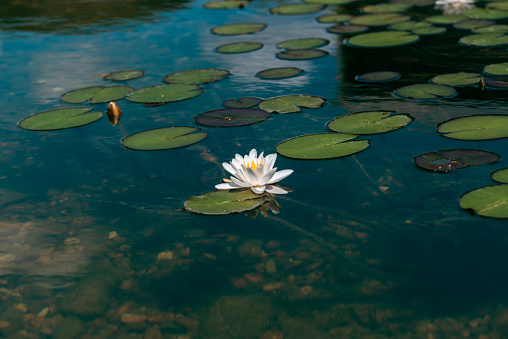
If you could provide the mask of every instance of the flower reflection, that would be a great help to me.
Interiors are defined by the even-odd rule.
[[[474,4],[477,0],[436,0],[435,3],[434,9],[441,10],[443,11],[443,14],[450,15],[455,15],[459,14],[464,11],[475,8]]]

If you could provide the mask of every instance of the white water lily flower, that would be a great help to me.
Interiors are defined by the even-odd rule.
[[[267,192],[274,194],[285,194],[289,192],[277,186],[273,186],[274,183],[278,182],[294,172],[290,169],[283,170],[276,172],[277,168],[273,167],[278,154],[271,154],[264,157],[262,152],[258,158],[256,149],[252,149],[249,154],[242,157],[237,153],[230,163],[225,162],[221,164],[231,175],[230,180],[224,179],[225,183],[218,184],[215,187],[220,190],[244,188],[250,187],[253,193],[260,194]]]

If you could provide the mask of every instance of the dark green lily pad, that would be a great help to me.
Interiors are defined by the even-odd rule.
[[[60,97],[61,100],[67,103],[77,104],[82,103],[90,99],[106,86],[92,86],[88,87],[79,89],[75,89],[65,93]]]
[[[451,86],[432,84],[416,84],[407,86],[397,89],[393,92],[395,96],[407,99],[415,99],[417,100],[430,99],[451,98],[457,94],[456,90]]]
[[[492,177],[493,180],[502,183],[508,183],[508,168],[503,168],[505,169],[500,169],[495,171],[491,173]]]
[[[497,33],[499,34],[508,33],[508,25],[492,25],[490,26],[474,28],[470,30],[474,33],[480,34],[489,33]]]
[[[212,28],[212,33],[219,35],[235,35],[250,34],[258,32],[266,28],[268,26],[263,23],[238,23],[234,24],[230,24],[219,26]]]
[[[281,59],[288,60],[306,60],[315,59],[323,56],[328,55],[328,52],[318,49],[296,49],[292,50],[287,50],[277,53],[276,56]]]
[[[365,33],[355,36],[346,40],[346,44],[353,47],[374,48],[393,47],[406,45],[418,42],[420,39],[418,35],[413,34],[409,32],[401,31],[386,31],[382,32]]]
[[[460,199],[460,206],[464,209],[470,209],[477,213],[480,216],[496,218],[508,218],[508,184],[502,185],[488,186],[473,190],[463,195]]]
[[[234,42],[236,43],[231,43],[219,46],[215,50],[220,53],[227,54],[245,53],[255,51],[261,49],[263,46],[263,44],[258,42]],[[235,1],[237,0],[233,0],[231,1]]]
[[[439,75],[431,79],[431,82],[442,85],[457,86],[457,87],[464,86],[474,85],[478,83],[483,78],[482,74],[474,73],[458,72],[460,73],[455,73],[449,74]]]
[[[418,35],[434,35],[441,34],[446,32],[446,27],[442,27],[428,26],[430,27],[426,27],[416,28],[411,31],[411,32]]]
[[[355,25],[371,26],[373,27],[386,26],[391,25],[396,23],[408,21],[411,17],[393,13],[387,14],[371,14],[361,15],[353,18],[348,21],[350,24]]]
[[[466,46],[479,47],[495,47],[508,45],[508,36],[500,33],[486,33],[484,34],[475,34],[463,37],[459,39],[459,43]]]
[[[250,125],[264,121],[270,117],[269,113],[263,110],[251,108],[226,108],[224,109],[218,109],[202,113],[195,117],[194,118],[195,122],[201,125],[216,127],[233,127]]]
[[[125,97],[129,93],[133,91],[133,88],[129,86],[120,85],[116,86],[112,86],[104,88],[98,92],[90,99],[90,103],[93,104],[108,102],[119,100]]]
[[[366,134],[376,134],[388,132],[401,128],[409,124],[413,119],[412,117],[406,114],[398,114],[392,115],[393,111],[367,111],[365,112],[358,112],[338,117],[330,121],[326,124],[329,129],[336,132],[361,135]]]
[[[229,99],[223,102],[223,106],[230,108],[247,108],[256,106],[264,100],[259,98],[253,97],[242,97],[238,99]]]
[[[411,31],[415,29],[429,27],[433,26],[430,23],[422,21],[421,22],[411,21],[404,21],[406,22],[402,22],[394,24],[389,26],[389,29],[393,30],[406,31]]]
[[[508,3],[505,1],[494,1],[487,4],[486,7],[487,8],[491,10],[508,11]]]
[[[109,73],[103,76],[104,80],[119,81],[124,81],[133,80],[141,77],[145,75],[145,71],[139,70],[122,70],[124,71],[120,71]]]
[[[471,116],[456,118],[449,120],[438,125],[438,132],[443,133],[442,136],[454,139],[465,140],[488,140],[508,137],[508,115],[473,115]]]
[[[454,24],[468,19],[468,17],[464,15],[437,15],[426,18],[425,21],[434,24],[439,24],[443,25],[450,24]]]
[[[269,9],[272,14],[285,15],[296,15],[313,13],[318,12],[324,9],[324,5],[312,3],[296,3],[292,4],[288,4],[278,5],[277,7],[273,7]]]
[[[277,68],[273,68],[264,70],[257,73],[256,76],[257,76],[263,79],[281,79],[293,77],[303,73],[303,70],[298,68],[290,67],[279,67]]]
[[[283,141],[276,146],[276,151],[280,154],[289,158],[309,160],[327,159],[343,157],[357,153],[367,148],[370,144],[368,140],[349,141],[357,137],[357,135],[344,134],[340,133],[319,133],[300,136]]]
[[[284,48],[289,50],[298,49],[310,49],[324,46],[329,44],[329,40],[320,38],[302,38],[298,39],[287,40],[279,43],[277,45],[278,48]]]
[[[310,108],[318,108],[322,106],[326,99],[317,96],[307,95],[286,95],[265,100],[258,105],[261,109],[270,113],[276,112],[277,113],[290,113],[301,112],[301,107]]]
[[[506,63],[501,63],[488,65],[484,67],[483,72],[488,75],[493,76],[508,76],[508,62],[504,62]]]
[[[378,72],[373,72],[367,73],[360,75],[355,76],[355,80],[363,82],[372,83],[380,83],[392,81],[397,80],[401,77],[400,73],[396,72],[388,71],[380,71]]]
[[[226,70],[222,69],[196,69],[192,70],[187,70],[179,72],[166,75],[163,79],[165,82],[177,84],[202,84],[206,83],[219,81],[229,76],[230,72]]]
[[[361,8],[361,11],[365,13],[398,13],[403,12],[409,9],[413,5],[402,3],[388,3],[386,4],[368,5]]]
[[[256,195],[249,189],[244,190],[223,190],[208,192],[202,195],[190,197],[184,202],[183,206],[185,210],[189,212],[207,215],[222,215],[247,211],[251,210],[262,205],[266,200],[265,195]]]
[[[494,25],[494,21],[490,20],[465,20],[454,24],[453,27],[457,29],[473,30],[478,28],[487,27]]]
[[[467,10],[461,13],[462,15],[466,15],[468,18],[473,19],[483,19],[498,20],[508,18],[508,12],[504,11],[491,9],[487,8],[476,8],[468,10]]]
[[[159,85],[141,88],[132,92],[127,95],[126,99],[133,102],[146,103],[161,103],[177,101],[189,99],[197,96],[202,93],[202,87],[197,85],[175,84],[169,84],[165,85]]]
[[[319,4],[326,5],[343,5],[351,3],[357,0],[304,0],[305,3]]]
[[[347,14],[326,14],[315,19],[319,22],[322,23],[339,23],[344,22],[352,18],[354,16]]]
[[[63,108],[50,110],[34,114],[23,119],[18,122],[18,126],[24,129],[36,131],[43,131],[64,129],[82,126],[94,122],[102,117],[102,112],[95,111],[93,112],[89,112],[94,108],[90,107],[74,107],[70,108]]]
[[[343,34],[341,35],[352,34],[361,33],[369,30],[370,29],[366,26],[354,25],[334,25],[334,26],[327,28],[327,32],[335,34]]]
[[[228,0],[224,1],[211,1],[202,5],[203,8],[212,9],[241,9],[245,7],[249,4],[249,1],[233,0]]]
[[[492,77],[488,77],[484,78],[485,84],[490,88],[496,89],[507,90],[508,88],[508,77],[506,76],[496,76]]]
[[[163,150],[184,147],[198,142],[206,138],[208,132],[191,133],[199,130],[199,128],[189,127],[179,127],[167,127],[141,131],[128,136],[122,139],[122,145],[127,148],[135,150],[141,150],[145,151],[152,150]]]
[[[491,152],[479,150],[465,149],[452,149],[448,150],[440,150],[436,152],[429,152],[419,155],[413,159],[414,163],[419,167],[423,169],[438,172],[450,172],[457,169],[495,163],[500,157],[498,154]]]

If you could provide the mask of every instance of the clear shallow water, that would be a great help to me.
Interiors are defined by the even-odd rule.
[[[436,132],[437,123],[462,115],[504,113],[505,91],[480,92],[461,88],[457,98],[423,102],[399,100],[390,95],[394,88],[426,81],[436,75],[461,71],[480,72],[486,64],[505,62],[505,48],[475,49],[451,44],[466,33],[452,30],[443,37],[428,37],[413,46],[377,51],[353,49],[342,45],[342,37],[328,33],[314,18],[324,13],[296,16],[271,16],[266,10],[277,2],[255,2],[243,10],[213,11],[200,8],[204,1],[174,5],[161,2],[160,10],[134,1],[133,8],[123,11],[92,10],[95,2],[67,17],[42,11],[42,16],[66,23],[56,27],[33,28],[38,14],[19,11],[10,15],[25,24],[13,28],[9,16],[2,20],[0,63],[3,79],[0,84],[2,159],[0,166],[2,220],[0,230],[0,329],[6,338],[111,338],[186,338],[303,338],[391,338],[504,337],[506,333],[506,221],[476,217],[459,208],[458,197],[472,189],[493,184],[489,173],[505,166],[507,140],[468,142],[442,138]],[[196,216],[181,210],[185,198],[212,190],[224,175],[219,164],[254,147],[270,154],[278,142],[307,133],[327,132],[324,124],[339,114],[375,109],[411,114],[416,120],[399,131],[368,137],[373,145],[355,156],[325,161],[300,161],[279,157],[276,166],[296,170],[282,184],[295,191],[278,199],[282,213],[253,218],[244,214],[215,217]],[[166,73],[205,67],[226,68],[233,74],[228,79],[205,85],[205,93],[193,99],[150,108],[123,100],[117,102],[124,113],[119,125],[113,128],[105,118],[91,125],[54,132],[30,132],[17,128],[16,121],[39,111],[68,106],[57,99],[64,91],[104,83],[98,75],[122,69],[144,69],[148,74],[127,84],[136,88],[158,84]],[[186,148],[157,152],[136,152],[121,148],[120,139],[137,131],[164,126],[193,126],[192,116],[221,106],[224,100],[244,96],[271,97],[287,94],[310,94],[328,98],[326,106],[298,114],[276,115],[260,124],[236,128],[202,128],[210,132],[207,139]],[[496,152],[504,157],[498,163],[443,174],[420,171],[412,162],[414,155],[447,148],[474,148]],[[286,61],[275,58],[277,42],[298,37],[322,37],[330,40],[328,56],[310,61]],[[265,22],[269,28],[253,35],[232,37],[211,35],[211,27],[242,21]],[[219,45],[246,39],[265,43],[262,50],[242,55],[221,55],[212,50]],[[299,77],[277,81],[260,80],[254,76],[259,70],[280,66],[295,66],[307,71]],[[353,76],[377,70],[400,71],[402,79],[379,86],[356,83]]]

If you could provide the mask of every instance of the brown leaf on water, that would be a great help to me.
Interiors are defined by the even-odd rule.
[[[115,102],[110,102],[107,107],[107,115],[110,122],[113,126],[116,126],[118,123],[122,114],[122,112],[118,106]]]

